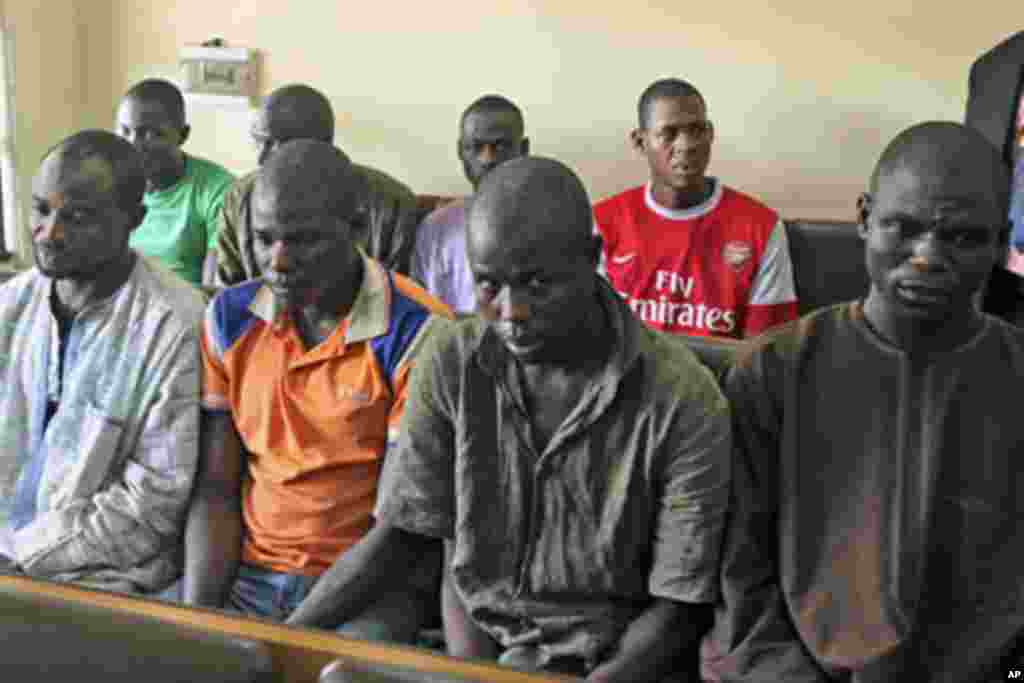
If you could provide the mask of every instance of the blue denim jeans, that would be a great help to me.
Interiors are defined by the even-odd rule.
[[[360,639],[408,644],[416,643],[418,633],[427,621],[439,597],[419,587],[411,586],[404,590],[383,595],[358,616],[334,629],[339,635]],[[224,607],[245,614],[284,621],[310,592],[317,581],[317,577],[276,572],[249,565],[241,564]],[[182,584],[180,580],[159,595],[161,599],[173,602],[182,602]]]

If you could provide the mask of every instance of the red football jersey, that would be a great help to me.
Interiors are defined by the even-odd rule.
[[[797,305],[792,268],[784,224],[776,213],[751,197],[715,182],[712,196],[702,204],[685,210],[670,210],[655,203],[649,185],[637,187],[600,202],[594,207],[596,226],[604,241],[602,267],[610,282],[640,319],[653,328],[679,334],[741,338],[756,335],[769,327],[797,317]]]

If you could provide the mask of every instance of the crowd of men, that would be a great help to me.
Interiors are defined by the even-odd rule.
[[[1011,283],[1024,217],[1024,95],[1003,136],[977,101],[1005,86],[995,57],[1024,53],[1024,34],[1017,34],[972,69],[968,124],[928,121],[903,130],[882,152],[856,208],[870,284],[864,297],[799,317],[785,225],[774,211],[707,173],[715,131],[703,95],[686,80],[659,79],[641,94],[631,141],[650,166],[649,182],[593,204],[577,174],[557,160],[531,155],[523,112],[507,98],[489,94],[470,104],[459,119],[457,153],[473,192],[420,217],[411,189],[379,170],[355,164],[333,144],[335,118],[327,97],[308,85],[287,85],[267,96],[251,130],[260,168],[240,178],[181,149],[189,134],[182,94],[167,81],[146,80],[127,90],[112,131],[82,130],[47,152],[31,185],[34,267],[0,288],[0,570],[251,614],[375,640],[415,644],[423,628],[440,622],[449,654],[606,681],[987,681],[1024,656],[1024,509],[1014,455],[1024,442],[1012,398],[1024,377],[1024,331],[987,311],[995,280]],[[684,342],[686,336],[744,339],[721,382]]]

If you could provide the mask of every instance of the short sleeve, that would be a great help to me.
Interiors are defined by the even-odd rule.
[[[775,224],[766,243],[751,290],[748,309],[746,314],[743,333],[745,337],[755,336],[774,326],[798,318],[798,302],[795,286],[792,261],[784,222],[780,218]]]
[[[441,312],[431,313],[420,327],[405,349],[395,371],[392,381],[394,396],[388,419],[388,450],[394,448],[401,430],[401,421],[407,402],[411,373],[428,344],[430,337],[445,325],[445,320],[450,319],[451,314],[446,309]]]
[[[690,603],[711,603],[719,598],[718,578],[719,560],[729,497],[732,445],[730,408],[709,372],[702,372],[693,383],[693,391],[676,406],[677,417],[667,444],[672,450],[665,462],[662,477],[662,494],[657,516],[649,590],[654,596]]]
[[[458,373],[458,360],[445,356],[445,347],[451,345],[452,323],[436,318],[439,328],[431,334],[411,371],[396,442],[386,457],[378,489],[378,499],[375,515],[378,519],[412,532],[435,537],[452,538],[454,534],[455,489],[454,484],[455,437],[453,413],[450,398],[453,372]]]

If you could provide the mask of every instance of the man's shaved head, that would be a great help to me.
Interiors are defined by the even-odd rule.
[[[514,356],[524,363],[574,363],[587,354],[579,349],[601,328],[594,323],[603,319],[596,293],[600,282],[595,273],[601,242],[593,233],[591,205],[581,180],[568,168],[556,160],[536,157],[521,157],[503,163],[485,176],[470,204],[466,240],[467,254],[474,279],[478,314]]]
[[[592,236],[593,223],[590,200],[582,183],[572,170],[556,160],[539,157],[522,157],[505,162],[485,176],[471,205],[469,219],[470,229],[476,223],[485,221],[500,228],[515,231],[519,239],[544,241],[551,249],[564,248],[585,249]]]
[[[122,100],[133,99],[145,102],[159,103],[173,125],[180,127],[185,125],[186,119],[184,98],[179,88],[169,81],[155,78],[141,81],[132,86],[124,95]]]
[[[334,146],[326,142],[304,139],[290,141],[280,146],[263,166],[257,177],[254,189],[254,196],[265,197],[287,197],[291,205],[316,206],[327,207],[331,215],[346,220],[350,219],[356,211],[360,185],[348,157]]]
[[[113,133],[99,129],[80,131],[64,139],[48,150],[40,162],[44,164],[59,157],[64,172],[75,172],[84,165],[98,163],[105,165],[113,177],[114,189],[118,204],[123,207],[136,207],[141,205],[146,185],[146,179],[141,156],[130,143]]]
[[[362,187],[347,156],[328,142],[301,139],[283,143],[268,159],[257,174],[250,202],[254,255],[264,279],[278,304],[296,310],[323,305],[322,311],[336,311],[347,306],[358,289],[362,271],[352,220],[355,214]]]
[[[880,157],[871,176],[870,193],[877,193],[880,183],[893,172],[901,169],[975,178],[992,190],[996,203],[1004,215],[1008,210],[1010,180],[1004,163],[995,147],[976,131],[954,122],[933,121],[914,125],[898,134],[887,146]]]
[[[885,339],[903,348],[952,348],[980,329],[981,319],[973,299],[1004,252],[1008,221],[1009,177],[997,150],[977,132],[953,122],[927,122],[910,127],[897,135],[884,150],[872,175],[870,192],[859,197],[859,231],[865,242],[865,261],[872,286],[863,307],[866,318]]]
[[[516,123],[518,136],[523,136],[525,128],[524,117],[520,108],[513,102],[507,98],[496,94],[489,94],[480,97],[470,104],[464,111],[460,118],[460,133],[461,135],[467,118],[473,114],[482,113],[509,113]]]
[[[303,84],[290,84],[277,89],[266,98],[263,108],[268,133],[274,138],[280,141],[307,138],[330,143],[334,138],[335,119],[331,104],[324,95],[315,89]]]
[[[655,101],[662,99],[680,99],[692,97],[697,99],[706,108],[706,103],[700,91],[693,85],[685,80],[674,78],[665,78],[654,82],[647,87],[641,95],[638,101],[637,107],[638,125],[641,130],[649,127],[651,111]]]

